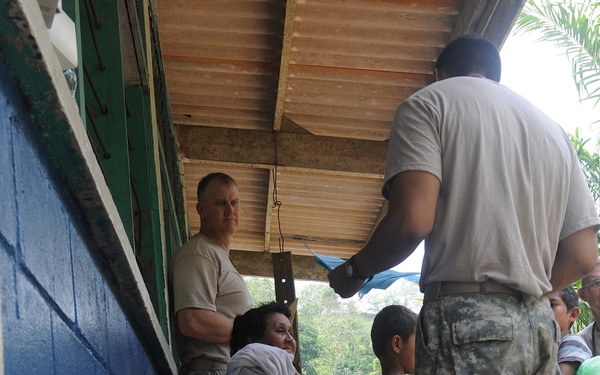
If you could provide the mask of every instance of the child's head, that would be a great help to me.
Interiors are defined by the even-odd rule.
[[[384,308],[375,316],[372,327],[371,335],[373,350],[381,363],[383,374],[386,374],[390,369],[399,370],[399,366],[406,373],[414,373],[415,342],[417,318],[417,314],[404,306],[396,305],[391,305]]]
[[[559,292],[548,293],[547,296],[549,299],[551,307],[554,313],[555,319],[559,325],[561,330],[561,335],[563,336],[568,333],[569,330],[579,315],[580,312],[579,307],[579,298],[576,292],[572,286],[568,286]]]

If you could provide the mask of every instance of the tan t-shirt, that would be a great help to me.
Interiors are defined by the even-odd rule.
[[[577,333],[580,337],[584,339],[589,348],[594,356],[600,355],[600,332],[596,329],[597,323],[593,322]]]
[[[568,137],[559,126],[529,102],[509,89],[491,80],[475,77],[454,77],[437,82],[415,93],[399,106],[393,124],[383,189],[383,194],[387,197],[389,180],[403,171],[418,170],[433,173],[441,183],[433,230],[426,240],[421,280],[421,290],[427,284],[440,281],[479,282],[492,279],[536,298],[552,290],[549,280],[559,241],[579,230],[600,224],[593,200],[580,168],[578,160]]]
[[[217,312],[231,318],[244,313],[251,308],[251,297],[242,278],[229,259],[229,249],[222,246],[212,241],[202,234],[198,234],[194,236],[175,253],[170,265],[169,279],[172,292],[173,309],[175,314],[182,309],[189,308],[201,308]],[[193,358],[203,357],[215,360],[226,364],[230,357],[230,348],[228,343],[211,343],[184,336],[176,328],[176,334],[180,336],[180,342],[181,366],[185,365]]]

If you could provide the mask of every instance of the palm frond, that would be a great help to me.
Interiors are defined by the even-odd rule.
[[[581,100],[596,100],[595,105],[600,101],[600,44],[600,2],[592,1],[572,1],[528,0],[517,20],[514,31],[515,33],[536,32],[540,34],[539,41],[549,42],[564,50],[572,65],[572,75]]]

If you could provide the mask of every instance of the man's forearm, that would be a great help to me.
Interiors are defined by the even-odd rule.
[[[559,291],[593,271],[598,257],[598,248],[597,241],[594,229],[591,227],[579,231],[562,240],[559,244],[554,264],[552,270],[552,275],[550,281],[554,291]]]
[[[177,313],[177,318],[179,329],[184,336],[192,337],[207,342],[220,343],[229,342],[233,324],[233,319],[216,312],[204,309],[188,308],[182,310]]]
[[[417,232],[411,231],[402,232],[398,227],[388,227],[395,224],[390,221],[386,220],[387,217],[382,220],[370,239],[362,250],[354,256],[360,274],[370,276],[388,269],[400,263],[410,256],[421,242],[425,236]]]

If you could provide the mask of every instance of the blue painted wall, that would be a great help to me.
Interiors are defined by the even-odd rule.
[[[153,366],[119,304],[101,265],[96,263],[95,250],[74,205],[52,165],[37,127],[32,124],[21,96],[0,56],[0,296],[5,374],[155,374]]]

